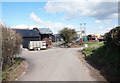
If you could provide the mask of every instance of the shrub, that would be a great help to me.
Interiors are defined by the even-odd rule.
[[[20,48],[22,41],[22,40],[21,36],[14,31],[14,30],[2,25],[0,25],[0,26],[2,29],[2,63],[3,61],[2,68],[3,70],[10,67],[14,64],[14,59],[16,56],[14,55],[18,55],[20,53],[21,49]]]
[[[99,71],[100,69],[100,73],[107,78],[108,81],[119,81],[120,77],[120,50],[119,52],[120,48],[111,48],[107,46],[105,46],[103,42],[88,42],[87,45],[88,43],[88,48],[83,49],[82,52],[82,53],[86,55],[86,58],[85,59],[89,61],[87,62],[92,62],[96,65],[94,67],[98,69]]]
[[[108,33],[106,33],[104,37],[105,41],[105,45],[115,47],[113,46],[119,47],[120,45],[120,26],[118,27],[117,27],[113,29]]]

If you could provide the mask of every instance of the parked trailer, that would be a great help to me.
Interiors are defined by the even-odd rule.
[[[29,49],[32,50],[33,50],[46,49],[46,41],[30,41],[29,45]]]

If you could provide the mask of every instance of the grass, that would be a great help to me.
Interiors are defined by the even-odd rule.
[[[18,65],[19,67],[19,65],[23,60],[20,58],[15,58],[14,61],[15,59],[15,64],[11,67],[10,68],[3,71],[2,72],[2,80],[4,80],[13,70],[17,68]]]
[[[101,74],[102,74],[110,81],[116,81],[117,79],[117,82],[120,78],[120,70],[119,72],[120,68],[120,48],[110,47],[106,47],[103,42],[89,42],[85,43],[88,44],[88,48],[86,48],[82,50],[82,53],[86,55],[86,59],[93,62],[95,64],[96,64],[101,72]]]
[[[22,62],[23,60],[20,58],[14,58],[14,60],[18,63]]]
[[[104,43],[102,42],[86,42],[87,45],[88,43],[88,48],[85,48],[82,52],[87,56],[91,56],[89,55],[93,54],[94,51],[100,47],[104,45]]]

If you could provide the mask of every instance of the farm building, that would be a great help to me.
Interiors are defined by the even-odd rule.
[[[63,40],[62,36],[59,35],[61,34],[55,34],[53,35],[52,36],[52,42],[64,41]]]
[[[38,29],[40,34],[41,40],[42,41],[46,41],[46,46],[49,47],[52,45],[52,34],[53,34],[51,30],[48,28],[40,28]]]
[[[22,42],[23,48],[28,48],[29,42],[32,41],[40,41],[41,38],[40,37],[39,33],[37,31],[33,30],[27,30],[20,29],[16,30],[16,33],[20,34],[23,38],[23,44]]]
[[[46,46],[47,48],[52,46],[52,34],[53,34],[51,30],[48,28],[33,28],[37,31],[38,31],[41,39],[39,40],[44,41],[46,41]]]

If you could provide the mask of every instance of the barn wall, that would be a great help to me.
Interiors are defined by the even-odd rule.
[[[52,35],[46,34],[42,34],[41,36],[41,40],[44,41],[46,41],[46,46],[49,47],[50,43],[49,45],[50,41],[49,43],[50,39],[52,43]]]
[[[22,41],[23,48],[28,48],[29,42],[32,41],[40,41],[40,38],[38,37],[32,37],[30,38],[23,38],[23,43]]]
[[[55,42],[55,37],[56,36],[52,35],[52,42]]]
[[[59,35],[52,35],[52,42],[56,42],[61,41],[64,39]]]

